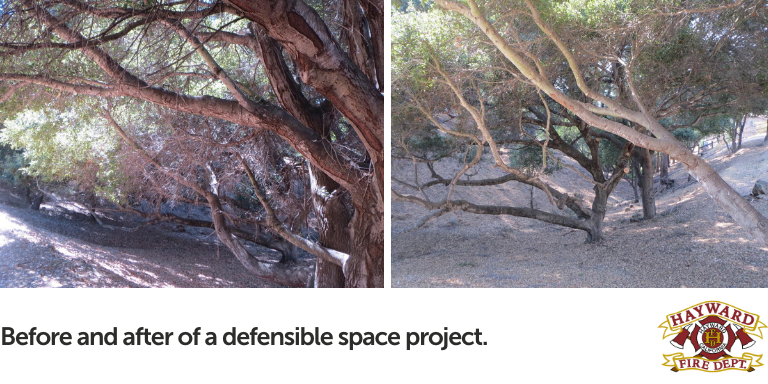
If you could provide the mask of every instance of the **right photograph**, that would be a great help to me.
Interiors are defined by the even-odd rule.
[[[407,0],[392,2],[392,118],[391,287],[768,287],[768,6],[763,0],[564,0],[433,1]]]

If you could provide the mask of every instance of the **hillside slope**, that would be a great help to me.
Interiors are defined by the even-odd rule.
[[[768,287],[768,247],[762,246],[745,237],[727,214],[714,203],[695,180],[688,182],[688,175],[679,164],[673,164],[669,174],[676,182],[676,188],[657,192],[657,218],[632,224],[629,218],[643,211],[639,204],[632,204],[633,195],[629,184],[622,181],[609,202],[605,233],[606,241],[599,245],[584,244],[585,233],[517,217],[476,215],[459,212],[450,213],[432,221],[420,229],[409,230],[427,211],[412,204],[392,203],[392,287]],[[758,178],[768,179],[768,146],[762,146],[763,132],[745,139],[744,147],[736,156],[728,155],[724,147],[708,152],[704,158],[742,195],[747,195]],[[530,206],[530,188],[513,183],[481,189],[456,187],[456,197],[478,203]],[[558,184],[587,197],[591,194],[591,184],[570,170],[563,168],[550,177]],[[404,162],[393,169],[393,176],[403,180],[413,180],[413,166]],[[537,208],[555,210],[539,192],[533,199]],[[499,171],[486,166],[474,178],[498,176]],[[764,214],[768,216],[768,201],[760,199],[751,203]],[[456,164],[436,166],[446,178]],[[423,184],[430,172],[424,167],[418,171]],[[434,189],[433,197],[444,196],[444,190]]]
[[[38,212],[25,208],[6,190],[0,188],[0,287],[274,287],[275,285],[257,278],[247,272],[226,247],[217,245],[217,239],[210,229],[192,228],[182,229],[170,224],[143,227],[137,230],[125,227],[98,224],[71,212],[67,213],[48,205]],[[280,256],[277,252],[260,247],[248,247],[252,254],[277,262]]]

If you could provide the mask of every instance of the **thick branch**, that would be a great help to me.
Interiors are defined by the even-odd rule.
[[[269,228],[291,243],[315,256],[320,257],[343,268],[350,256],[344,253],[320,246],[319,244],[307,240],[300,236],[293,233],[284,227],[279,221],[273,209],[266,198],[262,193],[260,189],[260,185],[245,161],[236,151],[235,155],[245,170],[248,177],[253,186],[255,195],[266,211],[266,223]]]
[[[578,216],[585,219],[593,216],[593,212],[588,208],[584,206],[582,201],[566,193],[562,193],[546,183],[535,183],[526,178],[521,178],[515,174],[507,174],[497,178],[474,180],[458,180],[456,183],[457,186],[486,186],[499,185],[511,181],[515,181],[532,186],[538,189],[547,188],[547,192],[553,196],[558,202],[562,202]],[[447,185],[452,181],[442,177],[433,171],[433,177],[434,179],[422,185],[422,189],[437,185]]]
[[[445,209],[454,210],[459,210],[471,213],[491,215],[508,215],[529,218],[557,225],[588,231],[593,230],[586,221],[580,220],[535,209],[505,206],[478,205],[463,200],[459,200],[432,202],[410,195],[404,195],[392,190],[393,201],[413,203],[421,205],[430,210],[441,210]]]
[[[129,96],[138,98],[176,110],[218,118],[247,126],[268,128],[278,134],[307,159],[339,183],[353,195],[362,198],[368,191],[365,184],[361,182],[359,172],[354,166],[343,164],[334,156],[331,144],[309,129],[281,108],[265,103],[254,103],[253,110],[248,110],[234,101],[219,99],[208,96],[199,97],[177,94],[161,88],[151,86],[126,70],[110,56],[100,48],[95,46],[85,46],[81,50],[118,83],[110,87],[99,87],[68,84],[45,77],[18,75],[0,75],[2,79],[20,81],[26,80],[69,92],[103,96]],[[82,41],[83,37],[60,22],[44,9],[36,8],[38,18],[52,30],[68,42],[73,43]],[[34,8],[36,4],[26,0],[27,5]]]

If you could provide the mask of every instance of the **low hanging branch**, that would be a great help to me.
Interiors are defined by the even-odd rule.
[[[554,43],[565,58],[579,88],[585,95],[599,103],[583,102],[567,95],[528,63],[506,40],[484,15],[476,1],[470,0],[465,4],[450,0],[436,0],[437,4],[444,9],[459,13],[475,24],[490,40],[497,49],[529,80],[539,89],[591,126],[620,136],[637,146],[667,154],[673,159],[680,161],[692,175],[697,178],[710,196],[749,234],[763,243],[768,243],[768,219],[745,200],[706,162],[694,154],[674,137],[654,116],[649,115],[632,84],[632,73],[628,70],[626,75],[632,94],[641,110],[635,111],[623,106],[619,102],[591,89],[584,79],[578,62],[565,44],[544,21],[531,0],[524,1],[534,22],[549,40]],[[645,127],[652,135],[641,132],[623,123],[604,117],[611,116]]]
[[[282,225],[268,201],[261,191],[259,184],[250,168],[238,152],[234,152],[235,157],[242,165],[254,189],[254,193],[266,212],[266,225],[282,237],[300,248],[318,257],[321,257],[326,260],[344,268],[349,257],[348,254],[336,251],[319,245],[293,233]]]
[[[258,277],[284,285],[295,287],[305,287],[313,283],[314,266],[291,266],[280,263],[273,263],[260,261],[250,254],[240,242],[235,239],[239,230],[228,225],[219,197],[215,194],[194,183],[190,182],[175,172],[169,170],[147,153],[145,149],[129,136],[115,120],[110,112],[110,108],[106,108],[104,115],[108,122],[123,140],[136,150],[139,155],[161,172],[170,177],[180,184],[193,190],[198,194],[205,197],[211,209],[212,225],[218,237],[230,250],[246,269]],[[239,233],[253,240],[259,240],[258,238],[249,236],[245,233]]]
[[[405,202],[418,204],[430,210],[438,210],[438,213],[432,214],[427,216],[427,220],[438,216],[448,211],[460,210],[466,212],[477,214],[494,215],[507,215],[534,219],[553,224],[588,231],[593,230],[587,221],[577,219],[565,216],[558,215],[535,209],[508,206],[480,205],[463,200],[459,200],[431,202],[412,195],[401,194],[392,190],[393,201],[398,202]]]

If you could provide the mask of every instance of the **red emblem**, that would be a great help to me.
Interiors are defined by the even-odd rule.
[[[719,301],[707,301],[669,314],[659,327],[665,330],[663,338],[674,335],[670,342],[675,348],[683,349],[689,340],[695,353],[692,357],[680,352],[664,354],[665,362],[661,365],[671,367],[671,371],[695,370],[707,372],[719,372],[729,370],[738,370],[750,372],[763,365],[760,361],[763,355],[749,352],[742,352],[740,357],[732,355],[755,345],[753,337],[762,339],[763,335],[761,329],[767,326],[759,320],[758,315]],[[741,349],[736,345],[736,341],[740,341]]]
[[[743,348],[747,348],[751,346],[755,343],[749,335],[744,332],[743,328],[733,324],[728,325],[728,321],[716,316],[710,316],[688,325],[670,342],[675,347],[682,349],[686,340],[690,340],[694,347],[698,355],[710,360],[716,360],[728,355],[736,339],[739,339]]]

